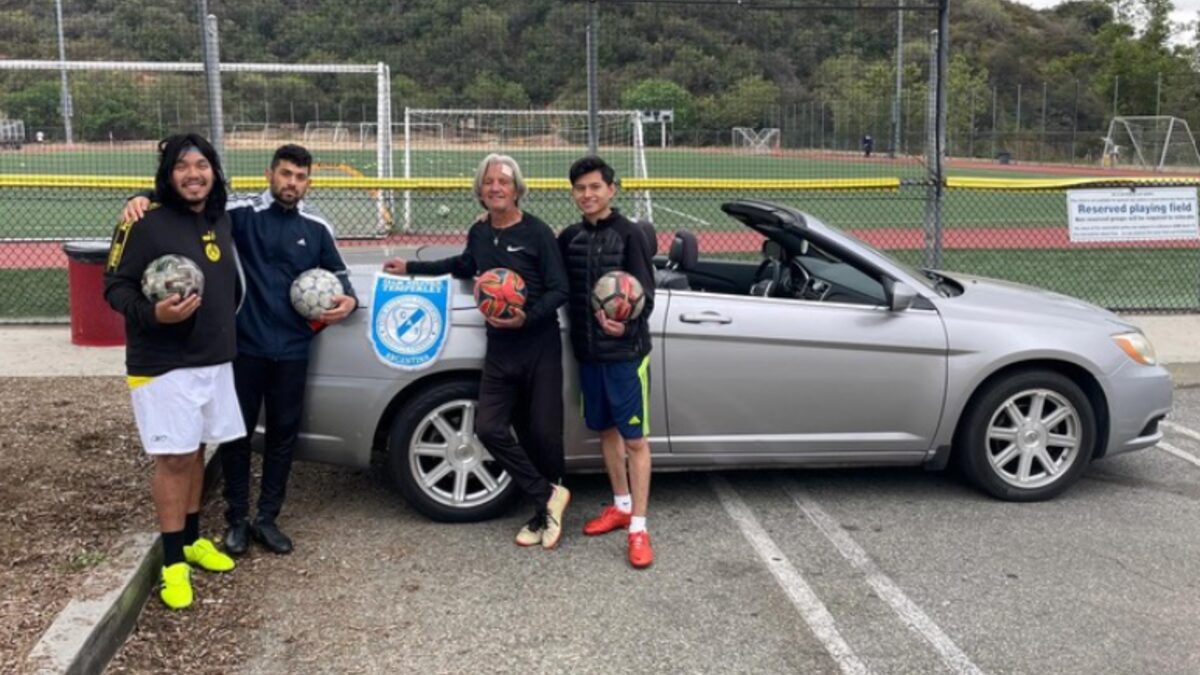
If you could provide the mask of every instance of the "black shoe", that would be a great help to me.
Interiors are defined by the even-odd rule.
[[[230,555],[239,556],[244,554],[248,549],[249,544],[250,528],[248,521],[244,519],[229,525],[225,533],[223,542],[225,551]]]
[[[274,523],[254,523],[251,529],[252,538],[269,550],[277,554],[287,554],[293,551],[293,543]]]

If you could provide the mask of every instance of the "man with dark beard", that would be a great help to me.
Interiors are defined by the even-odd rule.
[[[162,537],[164,560],[160,598],[171,609],[184,609],[193,603],[189,564],[217,573],[233,569],[235,563],[199,534],[199,515],[204,471],[202,444],[223,443],[245,436],[244,422],[234,391],[232,362],[236,354],[235,324],[239,279],[226,203],[225,181],[215,149],[196,133],[169,137],[159,144],[160,161],[155,184],[163,203],[139,218],[127,219],[116,227],[105,274],[105,299],[124,316],[127,336],[126,365],[134,413],[143,447],[155,459],[152,492]],[[144,296],[141,287],[143,273],[151,262],[170,253],[191,259],[204,274],[204,294],[177,295],[154,303]]]
[[[337,249],[331,225],[302,202],[311,182],[312,156],[304,147],[288,144],[277,149],[266,175],[270,189],[258,195],[231,200],[228,206],[234,238],[247,280],[246,297],[237,319],[238,357],[234,364],[234,378],[248,436],[221,447],[228,528],[224,540],[225,549],[236,556],[246,552],[251,537],[273,553],[286,554],[294,548],[290,539],[275,524],[282,508],[301,419],[310,344],[318,328],[341,321],[358,306],[346,267]],[[336,297],[336,305],[321,316],[319,325],[313,326],[292,308],[289,296],[291,282],[302,272],[317,266],[337,274],[345,293]],[[251,525],[249,508],[250,478],[250,438],[264,404],[266,415],[262,481],[256,515]],[[126,206],[126,217],[135,216],[150,203],[144,195],[133,198]]]

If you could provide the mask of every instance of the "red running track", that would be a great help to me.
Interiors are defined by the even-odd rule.
[[[943,249],[990,249],[995,250],[1040,249],[1083,250],[1092,249],[1141,248],[1177,249],[1200,248],[1200,240],[1174,240],[1127,242],[1073,243],[1069,241],[1067,227],[981,227],[951,229],[944,233]],[[0,243],[0,269],[42,269],[66,267],[67,260],[60,241]],[[855,236],[881,249],[920,250],[925,244],[922,230],[910,228],[872,228],[849,231]],[[754,252],[760,250],[763,237],[754,232],[696,232],[701,253]],[[373,240],[344,240],[339,243],[344,247],[408,247],[432,244],[457,245],[463,242],[463,235],[394,235],[385,239]],[[658,236],[658,250],[665,253],[668,249],[674,234],[661,232]]]

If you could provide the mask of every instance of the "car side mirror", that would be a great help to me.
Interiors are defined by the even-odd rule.
[[[889,305],[889,309],[894,312],[904,311],[910,308],[916,299],[916,291],[912,288],[904,283],[892,280],[888,280],[889,282],[885,284]]]

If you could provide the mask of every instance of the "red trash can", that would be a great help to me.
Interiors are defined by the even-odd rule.
[[[71,339],[73,344],[85,346],[117,346],[125,344],[124,317],[109,306],[103,295],[104,282],[103,277],[111,242],[105,241],[75,241],[65,243],[63,247],[68,259],[68,275]]]

